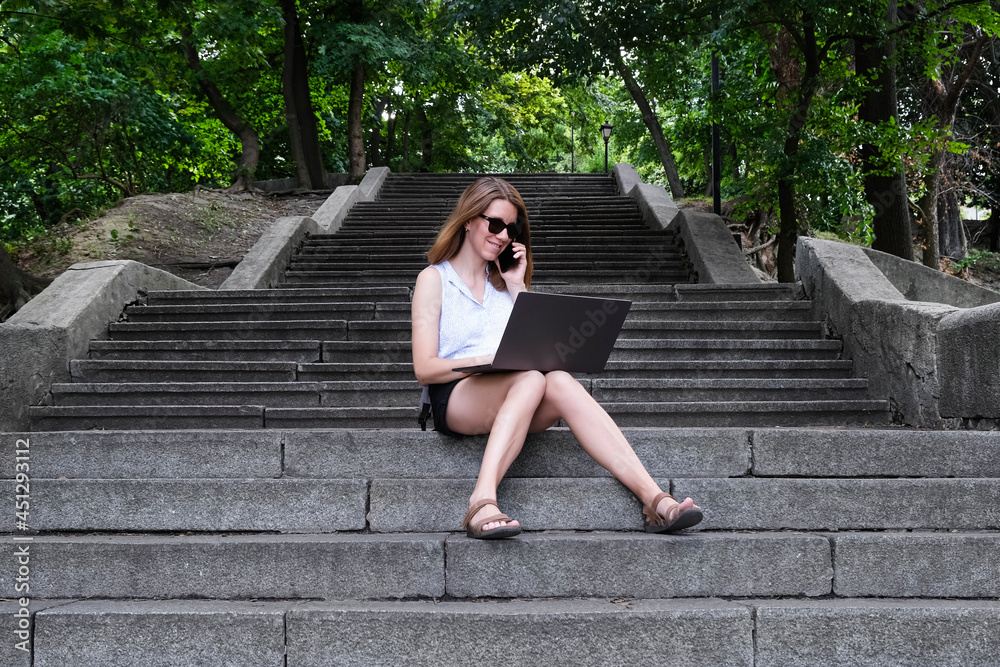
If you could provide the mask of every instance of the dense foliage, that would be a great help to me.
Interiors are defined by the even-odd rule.
[[[252,186],[253,180],[292,177],[315,188],[323,172],[362,173],[367,166],[386,165],[397,171],[602,171],[605,148],[597,127],[609,120],[616,127],[610,146],[612,161],[632,162],[646,180],[666,185],[677,197],[710,194],[711,123],[721,124],[724,159],[721,192],[754,244],[779,235],[779,278],[787,279],[796,234],[822,231],[912,257],[913,239],[931,266],[941,253],[960,259],[971,247],[959,211],[968,204],[995,211],[1000,192],[996,166],[1000,144],[998,8],[997,1],[925,0],[899,8],[895,1],[760,0],[689,2],[678,0],[171,0],[6,0],[0,8],[0,242],[21,242],[138,192]],[[710,76],[713,53],[722,68],[722,92],[713,95]]]

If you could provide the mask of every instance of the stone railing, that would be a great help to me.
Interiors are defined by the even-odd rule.
[[[845,355],[853,360],[856,374],[867,377],[874,397],[888,397],[896,421],[911,425],[939,428],[996,428],[1000,420],[1000,295],[929,268],[879,252],[846,244],[801,237],[797,245],[796,273],[812,303],[815,317],[825,321],[833,334],[843,338]]]
[[[630,197],[636,201],[648,226],[658,230],[675,230],[683,242],[685,251],[691,261],[700,284],[757,284],[761,282],[745,258],[725,223],[719,215],[680,209],[662,186],[643,183],[633,166],[629,164],[619,163],[614,166],[614,175],[619,193]]]
[[[369,170],[359,185],[339,186],[311,217],[300,216],[281,218],[267,230],[219,288],[225,290],[250,289],[262,289],[274,286],[288,264],[292,255],[307,234],[333,233],[338,230],[352,207],[359,201],[373,201],[390,171],[387,167],[377,167]]]
[[[44,404],[53,383],[70,381],[70,360],[87,357],[90,340],[107,338],[108,323],[116,321],[127,304],[135,300],[140,292],[157,290],[206,289],[163,271],[127,259],[74,264],[54,280],[49,286],[0,326],[0,431],[28,430],[28,406]]]

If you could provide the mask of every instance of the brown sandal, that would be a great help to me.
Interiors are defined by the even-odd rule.
[[[476,539],[498,539],[516,536],[521,532],[520,526],[507,525],[484,531],[481,527],[488,523],[502,521],[512,521],[506,514],[500,513],[472,523],[472,519],[484,506],[497,505],[496,499],[483,499],[471,506],[462,522],[462,528],[466,529],[467,536]]]
[[[702,521],[703,515],[701,509],[696,506],[679,512],[679,505],[675,506],[669,511],[667,516],[662,516],[657,513],[656,509],[660,501],[665,498],[676,500],[670,493],[662,492],[655,496],[650,505],[644,506],[643,511],[646,518],[645,531],[651,533],[672,533],[696,525]]]

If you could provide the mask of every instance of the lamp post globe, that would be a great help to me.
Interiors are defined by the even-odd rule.
[[[600,128],[601,133],[605,144],[605,173],[608,173],[608,143],[614,128],[614,126],[605,121]]]

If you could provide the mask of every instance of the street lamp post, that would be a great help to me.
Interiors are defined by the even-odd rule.
[[[600,128],[605,146],[605,165],[604,172],[608,174],[608,143],[614,127],[606,121]]]

